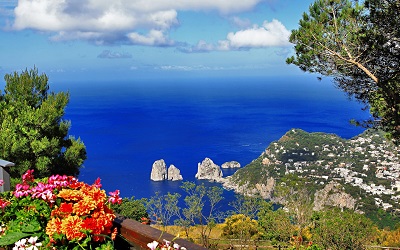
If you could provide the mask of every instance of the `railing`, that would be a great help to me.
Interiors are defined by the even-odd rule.
[[[172,241],[189,250],[206,250],[208,249],[183,239],[176,238],[175,236],[161,231],[148,225],[141,224],[141,223],[133,220],[124,218],[123,216],[117,215],[117,217],[114,221],[115,225],[118,229],[119,236],[121,237],[116,243],[117,249],[133,249],[129,247],[129,245],[135,249],[144,249],[148,250],[147,244],[155,240],[161,242],[165,239],[165,240]]]

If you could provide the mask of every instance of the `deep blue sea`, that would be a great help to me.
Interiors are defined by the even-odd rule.
[[[344,138],[351,138],[364,130],[349,124],[349,120],[353,118],[360,119],[368,117],[368,112],[361,110],[362,105],[348,99],[345,94],[335,88],[329,78],[319,82],[315,76],[304,75],[299,77],[207,78],[165,79],[161,80],[137,79],[126,81],[59,83],[52,87],[57,91],[69,91],[71,96],[65,118],[71,120],[72,124],[70,134],[81,138],[86,145],[88,157],[78,179],[91,183],[100,176],[104,188],[109,192],[119,188],[123,197],[149,198],[156,192],[180,192],[181,182],[153,182],[149,179],[152,166],[155,160],[164,159],[168,165],[173,164],[181,170],[184,180],[194,181],[198,163],[206,157],[211,158],[218,166],[227,161],[236,160],[244,166],[259,156],[271,142],[277,140],[291,128],[300,128],[309,132],[320,132],[335,133]],[[225,192],[226,202],[232,199],[232,192]],[[231,175],[233,171],[225,171],[224,175]]]

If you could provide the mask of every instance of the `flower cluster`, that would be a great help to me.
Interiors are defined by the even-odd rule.
[[[38,242],[37,241],[38,237],[31,237],[28,239],[22,239],[16,242],[14,248],[13,246],[13,250],[36,250],[40,249],[38,247],[42,246],[42,243]]]
[[[150,250],[186,250],[186,248],[185,247],[181,247],[179,244],[175,243],[172,242],[164,239],[162,244],[158,243],[160,242],[154,241],[152,242],[147,244]]]
[[[9,205],[9,201],[6,200],[1,198],[0,196],[0,210],[4,210],[7,205]],[[0,188],[4,183],[4,181],[2,180],[0,180]],[[0,236],[2,232],[1,231],[0,229]],[[1,230],[1,226],[0,228]]]
[[[53,234],[64,234],[68,240],[76,239],[80,240],[86,237],[86,232],[89,231],[94,235],[94,241],[102,241],[104,237],[98,235],[110,235],[112,224],[115,216],[112,210],[105,205],[106,200],[107,202],[105,191],[100,189],[95,185],[90,186],[82,182],[76,182],[70,184],[69,188],[65,188],[59,191],[56,197],[61,198],[61,203],[54,208],[51,213],[51,218],[46,228],[46,234],[53,240]]]
[[[0,216],[5,224],[1,227],[0,236],[0,246],[14,244],[14,249],[38,249],[42,244],[51,249],[71,249],[76,246],[89,248],[110,243],[105,240],[116,235],[116,228],[112,230],[115,214],[110,208],[110,204],[121,203],[122,199],[119,195],[119,190],[110,193],[110,197],[107,197],[106,192],[101,189],[100,178],[91,185],[81,182],[71,176],[54,175],[42,182],[35,182],[32,170],[28,170],[22,177],[22,183],[16,185],[15,191],[10,195],[9,199],[0,198]],[[33,237],[29,238],[29,233],[33,236],[39,235],[41,243],[37,243],[38,238]]]

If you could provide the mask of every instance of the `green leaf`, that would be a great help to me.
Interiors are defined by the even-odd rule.
[[[32,221],[28,224],[24,225],[24,227],[22,227],[21,231],[24,232],[29,233],[33,233],[38,231],[41,230],[41,226],[40,226],[39,222],[36,221]]]
[[[4,246],[11,245],[18,241],[19,240],[27,237],[31,235],[32,234],[20,232],[10,232],[0,238],[0,246]]]

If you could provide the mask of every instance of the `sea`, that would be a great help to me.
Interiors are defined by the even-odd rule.
[[[314,74],[294,76],[252,77],[202,77],[167,79],[139,79],[111,81],[86,81],[63,83],[58,83],[51,86],[53,91],[69,91],[70,99],[64,118],[71,121],[70,134],[83,141],[87,150],[87,158],[79,174],[79,180],[92,183],[99,177],[104,188],[107,192],[119,189],[122,197],[151,198],[157,191],[161,194],[178,192],[184,195],[181,187],[183,181],[168,181],[156,182],[149,180],[153,163],[157,160],[163,159],[168,166],[172,164],[179,168],[185,181],[190,181],[210,186],[219,184],[195,180],[198,164],[207,157],[219,165],[229,161],[238,161],[243,167],[259,156],[271,142],[278,140],[291,128],[299,128],[309,132],[320,132],[333,133],[348,139],[362,133],[364,129],[350,124],[351,119],[367,119],[369,115],[368,111],[362,111],[363,105],[354,100],[349,99],[347,95],[335,87],[331,79],[318,80]],[[221,204],[226,207],[234,198],[234,192],[225,190],[223,194],[225,198]],[[232,175],[235,170],[223,170],[224,176]]]

